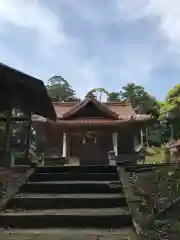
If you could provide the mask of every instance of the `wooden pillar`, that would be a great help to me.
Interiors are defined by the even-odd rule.
[[[141,145],[145,146],[144,145],[144,141],[143,130],[141,129],[140,133],[141,141]]]
[[[41,153],[41,166],[44,166],[44,153]]]
[[[149,147],[148,134],[148,128],[146,126],[146,146]]]
[[[139,145],[139,141],[137,136],[136,135],[135,133],[134,136],[134,150],[135,148],[135,147]]]
[[[62,156],[65,157],[67,157],[67,137],[66,133],[63,133],[63,152]]]
[[[12,114],[12,108],[10,108],[10,109],[6,111],[6,123],[5,138],[5,161],[4,165],[8,168],[11,167],[11,148],[10,144],[11,136],[11,130]]]
[[[134,132],[134,143],[133,154],[135,154],[134,157],[136,158],[133,158],[133,163],[136,163],[137,165],[136,152],[136,147],[140,144],[139,141],[139,140],[136,134]]]
[[[67,137],[66,141],[67,139],[66,143],[67,141],[67,160],[66,164],[68,164],[68,160],[70,159],[70,134],[69,133],[65,136]]]
[[[118,154],[118,133],[116,132],[112,134],[113,142],[113,150],[115,154],[116,157]]]
[[[31,132],[31,113],[30,112],[28,113],[27,126],[26,138],[25,153],[25,159],[28,159],[29,155],[30,142]]]

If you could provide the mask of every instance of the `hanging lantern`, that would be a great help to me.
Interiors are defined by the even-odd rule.
[[[86,142],[86,138],[84,136],[82,143],[85,144]]]

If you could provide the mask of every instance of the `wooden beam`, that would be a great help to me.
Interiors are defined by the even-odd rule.
[[[6,110],[5,114],[6,118],[6,122],[5,137],[5,167],[9,168],[10,166],[11,168],[11,148],[10,144],[11,136],[11,129],[12,113],[12,108],[8,109],[10,110]]]
[[[19,122],[28,121],[28,117],[24,116],[12,116],[11,119],[12,122]],[[2,116],[1,114],[0,118],[0,122],[6,122],[7,121],[7,117],[6,116]]]

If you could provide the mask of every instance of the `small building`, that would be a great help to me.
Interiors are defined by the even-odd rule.
[[[27,131],[26,132],[25,149],[26,147],[26,158],[28,158],[29,148],[30,147],[29,134],[31,130],[31,113],[37,114],[44,117],[48,118],[54,121],[56,120],[56,114],[53,107],[52,102],[47,92],[43,81],[39,80],[20,71],[4,64],[0,62],[0,160],[0,166],[7,167],[13,166],[12,165],[11,137],[12,133],[11,128],[11,124],[16,122],[25,123]],[[15,114],[16,110],[19,110],[24,114],[20,115]]]
[[[108,152],[114,151],[115,155],[131,155],[135,153],[135,148],[139,143],[139,137],[140,131],[151,119],[150,115],[140,114],[136,114],[131,105],[126,102],[109,102],[103,103],[99,101],[92,95],[88,95],[82,102],[59,102],[53,103],[57,116],[57,122],[50,121],[42,117],[35,115],[32,118],[33,125],[36,129],[37,141],[37,152],[41,153],[43,152],[45,157],[66,157],[68,160],[68,164],[73,164],[90,165],[105,165],[109,164]]]

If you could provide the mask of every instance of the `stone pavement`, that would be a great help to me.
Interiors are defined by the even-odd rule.
[[[73,229],[64,229],[58,230],[54,229],[48,230],[36,230],[38,229],[15,231],[11,229],[7,231],[1,231],[0,234],[0,239],[5,240],[136,240],[136,235],[133,229],[125,228],[117,230],[88,229],[86,230],[81,229],[75,230],[77,229],[71,230]]]

